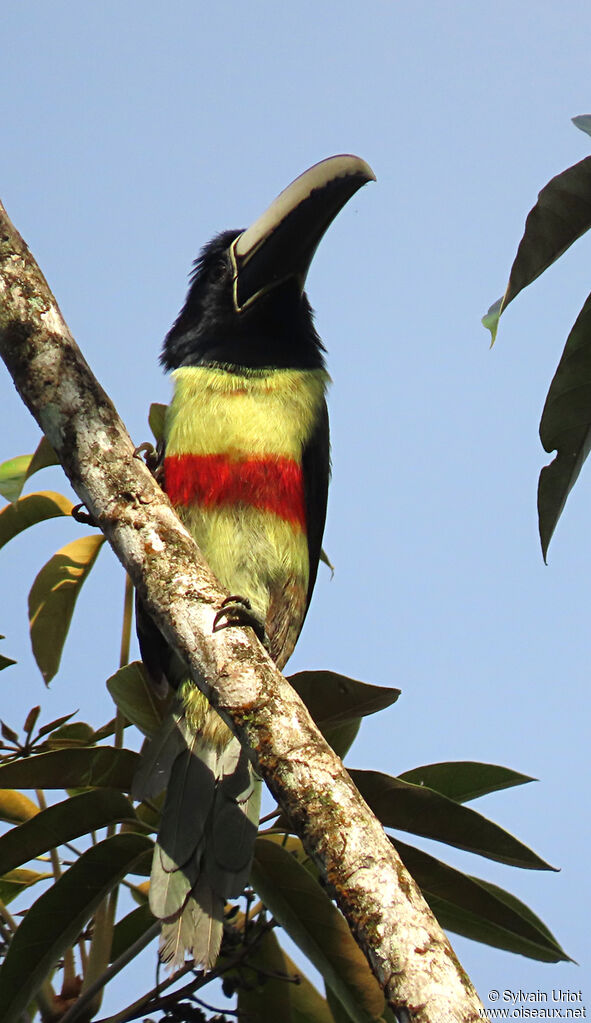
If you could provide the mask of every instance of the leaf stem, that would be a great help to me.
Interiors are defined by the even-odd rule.
[[[111,980],[156,937],[160,929],[160,924],[158,920],[107,968],[102,975],[95,980],[81,995],[77,1001],[62,1018],[61,1023],[75,1023],[100,990]]]
[[[133,585],[128,574],[126,574],[125,581],[123,616],[119,667],[123,667],[129,663],[130,652],[131,632],[133,613]]]

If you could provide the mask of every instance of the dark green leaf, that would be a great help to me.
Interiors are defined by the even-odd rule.
[[[268,930],[249,953],[247,964],[239,970],[241,975],[238,990],[237,1006],[239,1017],[257,1023],[264,1023],[269,1020],[293,1023],[290,999],[290,989],[295,986],[289,979],[289,973],[283,952],[274,933]]]
[[[93,747],[59,750],[31,756],[0,765],[0,788],[29,789],[61,789],[95,787],[112,787],[130,792],[133,777],[141,759],[140,755],[130,750],[110,747]]]
[[[322,548],[320,552],[320,561],[326,565],[330,570],[332,575],[334,575],[334,567],[329,558],[325,550]]]
[[[82,721],[78,721],[62,725],[54,730],[42,745],[44,750],[49,749],[65,749],[73,746],[82,747],[87,747],[93,743],[94,737],[94,729],[88,724]]]
[[[139,857],[145,853],[151,844],[148,839],[136,834],[119,834],[87,850],[57,882],[33,904],[14,936],[0,972],[0,1003],[3,1013],[3,1023],[15,1023],[34,996],[67,947],[72,944],[101,901],[132,868]]]
[[[351,1023],[351,1018],[340,1001],[328,985],[325,985],[326,995],[326,1003],[329,1010],[331,1023]],[[378,1023],[399,1023],[399,1017],[394,1015],[394,1012],[386,1005],[379,1019]]]
[[[222,957],[217,963],[224,971],[224,976],[238,991],[238,1007],[244,1015],[245,1023],[267,1023],[289,1019],[293,1023],[335,1023],[325,1000],[278,942],[278,932],[273,930],[257,936],[256,927],[250,927],[249,942],[254,942],[247,955],[237,966],[232,966],[229,958]],[[241,932],[245,921],[242,916],[239,928]],[[284,1005],[283,1012],[279,1013],[280,1005]],[[231,964],[229,970],[225,963]]]
[[[543,922],[530,908],[519,900],[511,893],[487,881],[480,879],[479,883],[484,889],[497,898],[509,908],[521,914],[524,919],[536,927],[542,936],[548,939],[548,947],[553,949],[553,956],[544,961],[564,961],[575,962],[562,949],[547,926]],[[536,955],[534,958],[541,958]]]
[[[315,878],[287,851],[280,844],[260,837],[256,842],[252,874],[252,884],[272,914],[319,971],[344,1005],[353,1021],[363,1023],[379,1018],[384,1008],[384,996],[363,955],[354,940],[344,919]]]
[[[158,699],[147,677],[142,662],[136,661],[121,668],[107,680],[107,687],[114,701],[125,717],[140,729],[144,735],[150,736],[156,731],[170,705],[170,699]]]
[[[286,952],[282,950],[287,971],[290,975],[299,977],[299,983],[290,985],[290,996],[292,1023],[334,1023],[327,1001],[322,997],[314,986]]]
[[[6,657],[0,654],[0,670],[1,670],[14,664],[18,662],[8,657]],[[4,640],[2,639],[6,638],[2,635],[0,635],[0,640]]]
[[[589,295],[570,333],[547,396],[540,424],[540,438],[546,452],[558,451],[555,460],[543,469],[540,475],[538,490],[538,506],[539,528],[544,560],[553,533],[567,499],[591,448],[591,295]]]
[[[330,987],[326,983],[325,985],[326,997],[333,1023],[351,1023],[351,1018],[340,1001]]]
[[[301,671],[287,678],[306,705],[312,717],[323,731],[326,726],[339,724],[375,713],[393,704],[400,694],[400,690],[361,682],[335,672],[323,670]]]
[[[122,955],[154,925],[155,919],[146,902],[130,912],[115,925],[110,960],[114,961]]]
[[[440,841],[503,863],[530,869],[554,869],[530,849],[506,831],[476,812],[424,786],[414,785],[379,772],[350,770],[350,775],[365,800],[384,825]]]
[[[460,761],[427,765],[400,774],[398,779],[417,785],[423,785],[459,803],[466,802],[492,792],[537,780],[504,767],[485,763]]]
[[[521,290],[530,284],[568,249],[575,241],[591,227],[591,156],[586,158],[551,179],[538,194],[538,201],[527,216],[524,233],[511,270],[508,284],[499,312],[499,316]],[[494,343],[498,322],[498,316],[495,323],[491,306],[485,324],[491,331]]]
[[[395,839],[393,843],[397,849],[405,866],[414,878],[443,927],[476,941],[545,961],[559,961],[569,959],[542,922],[526,907],[511,896],[477,878],[464,874],[426,853]]]
[[[7,904],[20,895],[25,889],[42,880],[46,880],[54,876],[50,873],[40,873],[36,871],[24,869],[15,869],[0,877],[0,901]]]
[[[93,742],[99,742],[115,734],[116,730],[116,719],[112,718],[109,722],[102,726],[94,732]]]
[[[30,629],[33,652],[46,684],[53,678],[58,669],[63,648],[79,592],[93,565],[105,539],[102,534],[94,534],[77,539],[59,550],[41,570],[37,576],[29,595],[29,611]]]
[[[59,729],[75,715],[78,711],[74,711],[69,714],[60,717],[48,723],[40,728],[37,734],[38,737],[41,737]]]
[[[115,789],[104,788],[82,793],[44,809],[0,837],[0,875],[72,840],[113,823],[134,818],[134,811],[128,799]]]
[[[591,136],[591,115],[577,115],[571,119],[573,124],[582,131]]]
[[[23,726],[24,734],[31,735],[38,719],[41,710],[41,706],[34,706],[28,713]]]
[[[9,742],[14,743],[18,742],[18,733],[16,732],[4,722],[5,721],[0,720],[0,732],[3,738]]]
[[[42,521],[61,516],[67,516],[71,515],[72,503],[66,497],[56,492],[46,491],[31,494],[20,498],[13,503],[5,506],[0,512],[0,548],[24,530]]]
[[[324,726],[323,733],[328,743],[341,759],[343,759],[353,743],[359,731],[361,723],[361,718],[357,718],[334,726]]]
[[[153,403],[150,405],[148,421],[150,428],[154,437],[157,442],[164,441],[165,418],[168,406],[161,403]]]

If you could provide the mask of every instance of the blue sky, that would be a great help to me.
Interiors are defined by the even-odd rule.
[[[365,680],[400,686],[404,694],[392,710],[366,722],[347,762],[395,774],[426,762],[471,759],[505,764],[541,780],[537,783],[474,804],[562,869],[559,875],[519,871],[432,846],[435,855],[510,889],[539,913],[579,965],[545,965],[452,938],[486,1006],[488,990],[582,990],[589,1004],[589,607],[591,571],[589,470],[583,471],[543,564],[538,542],[535,501],[538,471],[548,460],[536,435],[544,398],[569,329],[589,292],[589,239],[584,239],[509,308],[492,352],[479,317],[503,291],[526,214],[549,177],[589,154],[589,139],[570,124],[570,116],[591,111],[588,5],[474,0],[447,5],[402,2],[273,4],[111,2],[89,5],[33,0],[4,11],[0,57],[2,95],[2,200],[44,270],[78,343],[139,444],[147,437],[147,407],[171,394],[157,362],[161,341],[183,301],[190,264],[205,241],[220,229],[246,226],[294,176],[318,160],[338,152],[355,152],[372,164],[378,179],[355,196],[326,235],[308,278],[308,291],[329,355],[333,477],[325,545],[337,571],[321,571],[313,606],[290,668],[329,667]],[[111,714],[103,682],[116,666],[123,579],[111,553],[104,551],[76,611],[76,630],[48,695],[27,648],[26,595],[39,566],[74,534],[71,525],[52,521],[2,551],[4,651],[21,662],[2,675],[1,716],[14,725],[34,703],[44,702],[48,717],[77,708],[94,723]],[[39,434],[5,373],[2,385],[0,459],[33,450]],[[120,1008],[137,979],[116,985],[103,1008]],[[58,472],[38,478],[39,486],[60,488]],[[143,960],[150,983],[151,954]]]

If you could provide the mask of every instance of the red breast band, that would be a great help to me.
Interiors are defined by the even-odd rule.
[[[185,454],[166,456],[164,462],[165,489],[173,505],[189,506],[196,504],[205,507],[244,504],[268,511],[304,529],[306,525],[305,501],[302,468],[294,460],[284,457],[272,457],[253,459],[233,459],[226,455],[200,455]]]

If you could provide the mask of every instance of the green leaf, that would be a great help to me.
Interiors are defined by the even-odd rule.
[[[129,792],[141,759],[140,755],[130,750],[111,747],[90,747],[65,749],[38,754],[0,765],[0,788],[27,789],[64,789],[94,787],[113,787]]]
[[[3,721],[0,718],[0,733],[4,739],[11,743],[18,743],[18,734]]]
[[[10,823],[21,823],[35,816],[40,812],[39,807],[26,796],[20,792],[13,790],[0,790],[0,819]],[[0,873],[4,872],[0,867]]]
[[[26,478],[26,473],[32,459],[33,455],[22,455],[8,460],[0,465],[0,494],[5,497],[8,501],[14,501],[19,497]]]
[[[0,493],[9,501],[17,500],[27,479],[41,468],[60,463],[53,449],[45,437],[43,436],[34,454],[18,456],[0,465]]]
[[[563,961],[576,962],[565,953],[551,932],[539,917],[525,904],[511,893],[483,879],[479,879],[479,883],[484,889],[504,903],[509,908],[521,914],[524,920],[528,921],[536,927],[542,937],[548,940],[548,954],[541,954],[543,950],[541,945],[536,953],[530,952],[530,958],[553,962]]]
[[[165,421],[168,406],[161,403],[153,403],[150,405],[148,421],[151,431],[156,441],[160,442],[164,440]]]
[[[44,750],[55,749],[64,749],[74,747],[87,747],[93,743],[95,733],[93,728],[85,722],[78,721],[65,724],[53,730],[46,740],[42,745]]]
[[[14,869],[0,877],[0,901],[6,905],[21,894],[25,889],[42,880],[46,880],[53,877],[53,873],[41,873],[26,869]]]
[[[294,1023],[291,1011],[290,989],[295,986],[289,979],[289,973],[283,952],[274,933],[268,930],[249,952],[247,963],[240,970],[237,1005],[239,1017],[257,1023],[263,1023],[267,1020],[282,1021],[282,1023]]]
[[[261,936],[259,923],[249,927],[248,945],[250,946],[246,956],[237,966],[233,966],[229,955],[221,957],[217,964],[223,971],[224,978],[238,992],[238,1009],[244,1016],[245,1023],[265,1023],[269,1020],[296,1023],[335,1023],[326,1001],[279,943],[276,930],[263,931]],[[243,934],[244,918],[241,914],[237,929]]]
[[[128,799],[115,789],[104,788],[85,792],[48,807],[0,837],[0,873],[4,873],[72,840],[109,825],[134,818],[133,808]]]
[[[333,726],[375,713],[393,704],[399,698],[400,690],[392,688],[364,683],[332,671],[320,670],[300,671],[287,678],[306,705],[312,717],[322,731],[328,726]]]
[[[110,959],[111,963],[120,957],[154,925],[155,919],[146,902],[130,912],[115,925],[113,933],[113,939]]]
[[[370,970],[366,960],[354,940],[344,918],[312,875],[287,851],[280,844],[260,837],[255,843],[255,856],[251,875],[253,886],[273,915],[293,940],[307,956],[345,1006],[354,1023],[367,1023],[380,1017],[385,1005],[383,992]]]
[[[395,839],[393,843],[398,851],[405,866],[418,884],[442,927],[469,938],[495,947],[543,961],[555,962],[569,959],[546,927],[530,910],[503,890],[451,867],[423,851]]]
[[[20,498],[13,503],[5,506],[0,512],[0,548],[25,529],[42,521],[61,516],[70,516],[73,505],[65,496],[56,492],[46,491],[31,494]]]
[[[567,499],[591,448],[591,295],[589,295],[569,335],[546,399],[540,425],[540,436],[543,447],[547,452],[558,451],[555,460],[543,469],[540,475],[538,490],[538,506],[539,528],[544,561],[550,541]]]
[[[74,711],[70,713],[62,716],[40,727],[37,734],[37,738],[39,738],[56,731],[73,717],[78,711]]]
[[[328,743],[341,759],[343,759],[352,745],[359,731],[361,723],[361,718],[357,718],[334,726],[324,726],[323,733]]]
[[[331,562],[329,557],[323,547],[320,552],[320,556],[319,557],[321,562],[325,564],[331,572],[331,577],[334,576],[334,570],[335,572],[334,566]]]
[[[144,735],[150,736],[157,730],[170,706],[170,699],[158,699],[148,679],[142,662],[136,661],[121,668],[107,680],[107,688],[115,703],[127,720],[140,729]]]
[[[522,289],[529,285],[566,251],[575,241],[591,227],[591,156],[586,158],[551,179],[538,194],[538,201],[527,216],[524,233],[511,269],[508,286],[495,318],[494,305],[483,319],[484,325],[490,328],[494,344],[499,316]]]
[[[14,664],[18,662],[10,658],[0,654],[0,670],[1,670]],[[3,640],[5,637],[2,635],[0,635],[0,640]]]
[[[322,997],[314,986],[286,952],[282,949],[285,965],[288,973],[299,978],[298,984],[290,984],[290,996],[292,1023],[334,1023],[333,1017],[326,1000]]]
[[[555,870],[529,848],[503,829],[475,811],[424,786],[417,785],[374,771],[349,770],[350,775],[366,802],[384,825],[440,841],[503,863],[530,869]]]
[[[481,321],[484,327],[490,331],[491,335],[491,347],[493,346],[496,339],[496,335],[498,330],[498,325],[503,303],[503,298],[501,297],[494,302],[489,308],[486,314],[482,317]]]
[[[425,786],[459,803],[463,803],[492,792],[537,780],[504,767],[490,764],[466,761],[426,765],[400,774],[398,779],[417,785]]]
[[[41,707],[38,705],[30,709],[27,715],[23,726],[23,730],[27,736],[31,736],[41,711]]]
[[[94,563],[105,538],[102,534],[94,534],[75,540],[59,550],[41,570],[35,580],[29,595],[29,610],[30,630],[33,652],[46,684],[53,678],[58,669],[64,644],[80,590]]]
[[[591,115],[577,115],[571,119],[573,124],[582,131],[591,136]]]
[[[120,834],[112,837],[86,851],[30,908],[13,938],[0,973],[0,1004],[3,1010],[3,1023],[15,1023],[41,986],[67,947],[73,943],[102,900],[130,870],[151,845],[149,840],[137,834]]]
[[[325,984],[326,997],[333,1023],[351,1023],[351,1018],[340,1001],[329,986]]]

